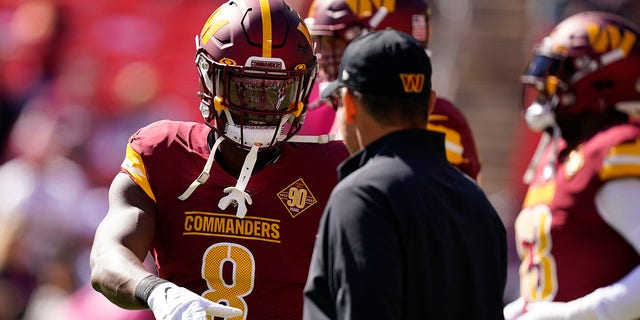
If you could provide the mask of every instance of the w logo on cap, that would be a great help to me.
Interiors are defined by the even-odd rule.
[[[423,91],[424,84],[425,80],[425,74],[413,74],[403,73],[399,75],[402,81],[405,93],[419,93]]]

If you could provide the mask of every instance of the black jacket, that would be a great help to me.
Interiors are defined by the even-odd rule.
[[[506,280],[506,237],[504,227],[497,213],[477,184],[447,162],[444,147],[444,135],[424,130],[405,130],[392,133],[374,142],[341,164],[338,171],[341,181],[334,189],[323,214],[304,294],[304,319],[502,319],[503,293]]]

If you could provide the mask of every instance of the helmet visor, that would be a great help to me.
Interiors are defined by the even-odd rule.
[[[532,59],[528,65],[524,75],[526,77],[543,77],[551,75],[558,76],[562,64],[562,60],[555,57],[548,56],[539,54],[535,54]]]
[[[565,66],[567,60],[561,58],[557,56],[551,56],[537,53],[529,63],[527,68],[521,79],[523,86],[523,109],[525,109],[534,102],[544,102],[557,94],[560,86],[563,86],[563,73],[567,69]]]
[[[226,95],[230,112],[234,115],[235,120],[238,124],[253,125],[277,125],[284,115],[291,113],[296,109],[299,99],[298,95],[299,91],[300,82],[298,78],[288,79],[277,79],[249,78],[240,76],[236,74],[230,74],[227,89],[228,94]]]
[[[298,82],[293,79],[266,79],[239,77],[236,75],[231,75],[229,81],[229,95],[228,93],[229,103],[233,106],[238,106],[247,111],[258,112],[263,112],[286,113],[292,104],[297,101],[296,93],[298,92]]]
[[[216,88],[217,96],[223,97],[223,104],[227,107],[233,118],[234,123],[245,125],[268,126],[279,125],[285,115],[293,114],[297,117],[309,92],[311,78],[309,70],[302,71],[278,71],[268,72],[246,68],[241,69],[227,66],[218,69],[216,78],[217,82]]]

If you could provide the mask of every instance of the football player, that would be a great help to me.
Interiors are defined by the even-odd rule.
[[[238,319],[300,319],[302,314],[302,294],[320,216],[330,193],[337,180],[336,167],[348,154],[342,142],[312,143],[295,143],[289,140],[299,130],[316,72],[316,61],[308,30],[300,16],[281,0],[235,0],[224,3],[213,12],[196,38],[195,64],[199,75],[202,123],[163,120],[139,129],[129,140],[124,161],[110,188],[108,213],[97,229],[91,254],[92,286],[118,306],[129,309],[151,308],[157,319],[207,319],[207,315]],[[142,261],[150,251],[155,260],[157,276],[144,268]]]
[[[522,208],[515,222],[516,246],[521,260],[520,273],[520,297],[504,309],[506,319],[640,319],[640,255],[640,123],[640,29],[631,22],[613,14],[591,11],[576,14],[562,21],[535,47],[533,57],[522,79],[526,122],[531,129],[544,132],[539,147],[525,176],[529,186]]]
[[[370,2],[357,2],[341,0],[315,0],[312,4],[306,21],[317,48],[319,71],[317,84],[312,93],[310,108],[306,115],[300,134],[315,135],[338,131],[334,121],[335,113],[330,104],[319,99],[318,94],[327,83],[336,79],[343,51],[348,43],[357,37],[370,31],[391,28],[410,34],[422,44],[426,50],[431,33],[430,8],[426,0],[386,1],[381,4]],[[433,110],[429,117],[428,129],[445,133],[447,158],[453,164],[478,182],[481,166],[472,131],[463,113],[450,101],[439,97]]]

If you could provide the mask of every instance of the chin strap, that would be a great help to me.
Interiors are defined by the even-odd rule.
[[[556,124],[554,124],[552,130],[553,130],[552,149],[550,153],[545,167],[543,172],[543,176],[546,181],[550,180],[555,179],[556,173],[556,167],[555,165],[558,157],[559,151],[559,144],[561,137],[561,132],[560,127]]]
[[[259,145],[254,143],[246,157],[241,171],[236,184],[234,187],[228,187],[224,189],[224,192],[229,194],[218,201],[218,207],[223,210],[227,208],[230,204],[237,207],[236,217],[240,218],[244,218],[247,212],[247,204],[252,205],[252,200],[250,195],[244,191],[249,181],[257,159],[257,154],[259,149]]]
[[[223,210],[227,208],[230,204],[237,207],[236,217],[243,218],[247,212],[247,204],[251,205],[252,201],[251,197],[248,193],[244,191],[248,183],[257,159],[257,155],[259,148],[259,144],[254,144],[246,157],[239,177],[235,186],[225,188],[224,192],[229,194],[218,201],[218,207]],[[194,180],[188,188],[178,198],[183,201],[189,198],[196,188],[206,182],[210,175],[211,168],[217,148],[224,139],[224,137],[219,137],[214,144],[203,170],[196,180]]]
[[[536,167],[540,161],[540,159],[544,150],[548,145],[550,139],[549,135],[546,131],[542,133],[539,142],[527,168],[523,177],[523,182],[528,185],[533,181],[534,176]]]
[[[308,143],[312,143],[323,144],[327,143],[331,141],[338,141],[343,139],[339,131],[338,133],[334,134],[309,135],[296,135],[291,137],[287,142]]]
[[[196,180],[194,180],[188,188],[178,198],[183,201],[187,199],[195,190],[199,186],[207,181],[210,175],[211,168],[215,155],[217,149],[220,144],[224,139],[224,137],[219,137],[215,142],[210,152],[210,154],[203,170]]]
[[[547,132],[543,132],[537,147],[523,177],[523,182],[526,184],[530,184],[534,178],[536,168],[540,162],[540,160],[544,151],[551,142],[552,144],[552,149],[548,156],[543,172],[543,176],[545,180],[549,180],[555,178],[555,164],[558,154],[558,146],[561,132],[558,124],[552,125],[553,137]]]

